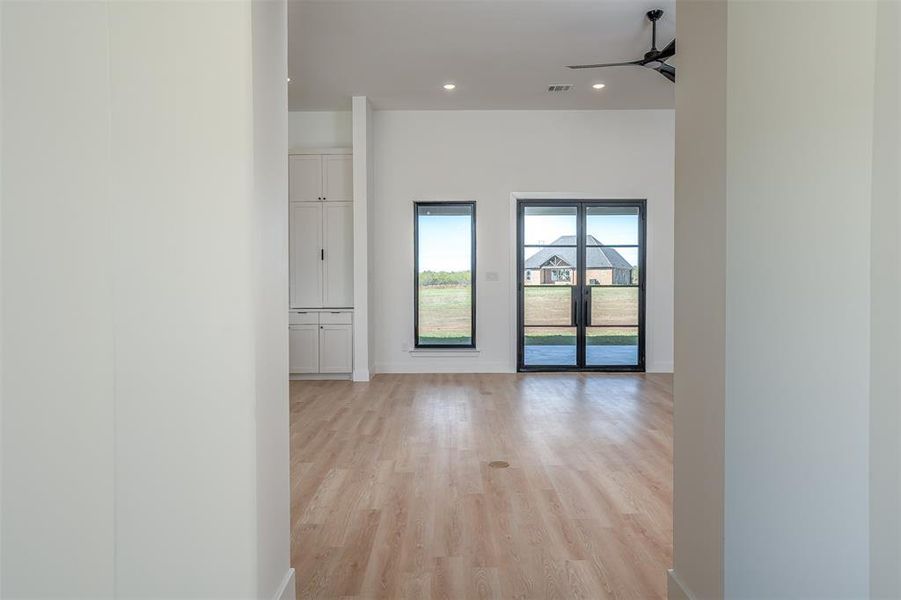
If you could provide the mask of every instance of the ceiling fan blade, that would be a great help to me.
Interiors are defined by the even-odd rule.
[[[672,82],[675,82],[675,78],[676,74],[675,67],[667,64],[662,63],[653,70],[655,70]]]
[[[599,68],[619,66],[628,66],[641,65],[644,61],[643,59],[641,60],[626,62],[615,63],[599,64],[577,65],[571,65],[566,68],[573,69],[584,69]]]
[[[675,54],[676,45],[676,41],[674,38],[665,48],[661,50],[659,54],[656,57],[657,60],[664,61],[671,57]]]

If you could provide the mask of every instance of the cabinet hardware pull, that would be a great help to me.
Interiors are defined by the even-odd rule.
[[[324,261],[324,249],[321,249],[321,260]]]

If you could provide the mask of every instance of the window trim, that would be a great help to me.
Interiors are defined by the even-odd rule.
[[[447,350],[457,349],[470,351],[476,349],[476,316],[477,310],[476,301],[477,295],[476,291],[477,277],[476,232],[477,228],[476,201],[415,201],[413,205],[413,263],[413,288],[414,292],[413,319],[414,350],[434,349]],[[420,206],[458,206],[462,205],[471,206],[471,344],[420,344],[419,331],[419,234],[418,219]]]

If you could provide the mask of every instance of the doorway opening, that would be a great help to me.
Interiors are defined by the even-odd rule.
[[[522,371],[645,371],[645,274],[646,200],[587,200],[581,201],[519,200],[517,206],[517,370]]]

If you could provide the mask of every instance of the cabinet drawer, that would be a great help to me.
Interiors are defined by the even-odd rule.
[[[319,324],[352,324],[352,313],[348,311],[324,311],[319,314]]]
[[[311,311],[289,311],[289,325],[302,324],[319,324],[319,313]]]

